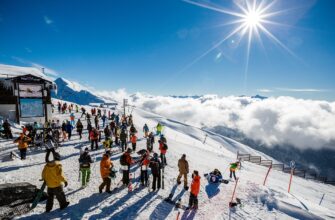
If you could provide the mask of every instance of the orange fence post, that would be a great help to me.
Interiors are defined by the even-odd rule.
[[[270,165],[270,166],[265,177],[263,184],[264,187],[266,182],[266,181],[270,171],[272,169],[272,165]]]

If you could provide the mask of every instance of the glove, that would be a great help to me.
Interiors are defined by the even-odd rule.
[[[67,187],[68,186],[68,182],[66,182],[68,181],[64,182],[64,187]]]

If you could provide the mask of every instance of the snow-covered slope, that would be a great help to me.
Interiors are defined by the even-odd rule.
[[[232,210],[228,208],[234,186],[234,181],[228,184],[214,185],[208,183],[202,175],[216,168],[220,169],[226,179],[228,176],[228,164],[236,160],[236,150],[269,157],[231,139],[209,133],[204,145],[205,132],[197,128],[139,109],[134,109],[133,114],[135,124],[139,133],[139,140],[137,149],[145,148],[142,130],[143,123],[147,123],[152,130],[158,121],[164,124],[164,130],[169,146],[167,157],[168,165],[165,169],[165,189],[149,193],[147,189],[139,189],[129,193],[126,189],[120,190],[111,195],[98,193],[98,186],[102,182],[99,170],[99,164],[104,150],[95,151],[91,153],[96,160],[92,167],[91,180],[87,188],[81,189],[78,180],[78,161],[80,148],[88,147],[87,133],[84,133],[84,139],[80,141],[78,135],[74,135],[72,140],[64,143],[60,149],[65,175],[68,179],[69,185],[65,190],[71,206],[61,212],[56,201],[53,212],[45,213],[45,202],[40,203],[35,209],[19,219],[176,219],[177,213],[181,212],[180,219],[335,219],[334,207],[335,203],[335,187],[296,177],[293,178],[291,194],[287,193],[289,176],[279,171],[271,171],[266,186],[262,186],[267,168],[247,162],[243,162],[243,168],[236,173],[240,178],[236,191],[236,196],[241,198],[243,206]],[[182,190],[182,185],[178,186],[175,184],[178,173],[177,162],[184,152],[187,156],[191,171],[198,170],[202,177],[199,198],[199,210],[195,212],[186,212],[177,209],[162,200],[172,191],[175,191],[173,199],[181,198],[183,204],[187,205],[189,193]],[[40,185],[39,179],[44,165],[44,150],[30,150],[26,161],[15,160],[2,162],[0,166],[1,178],[0,183],[24,181]],[[16,148],[11,142],[1,140],[1,154],[5,154]],[[135,175],[135,182],[139,181],[139,168],[136,164],[131,170]],[[119,162],[120,154],[115,154],[111,157],[116,167],[120,167]],[[70,116],[54,114],[54,119],[66,119]],[[158,151],[157,143],[154,147],[154,151]],[[118,175],[116,183],[122,176]]]
[[[54,81],[57,85],[57,92],[52,92],[52,97],[69,101],[84,105],[86,105],[90,103],[99,103],[104,102],[102,98],[91,93],[88,88],[87,88],[83,86],[78,83],[67,80],[63,78],[59,78]]]

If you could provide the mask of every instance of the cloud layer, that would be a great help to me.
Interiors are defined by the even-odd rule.
[[[233,96],[225,97],[220,97],[216,95],[207,95],[196,98],[192,97],[181,98],[175,97],[155,96],[139,93],[127,97],[130,102],[138,107],[161,115],[197,126],[204,127],[202,126],[212,127],[220,125],[243,132],[247,137],[256,141],[260,141],[268,146],[279,145],[291,145],[299,149],[308,149],[335,148],[335,102],[320,101],[299,99],[288,97],[269,98],[264,100],[249,98],[251,97],[237,97]],[[110,93],[106,92],[103,93],[104,97],[111,97],[116,100],[121,101],[122,98],[127,96],[124,90]]]

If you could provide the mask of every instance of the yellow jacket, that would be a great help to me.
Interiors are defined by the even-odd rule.
[[[60,186],[62,182],[66,182],[66,180],[63,173],[62,166],[58,161],[54,162],[50,162],[45,165],[43,170],[42,173],[42,178],[45,182],[46,180],[46,185],[50,188],[55,188]]]

